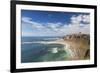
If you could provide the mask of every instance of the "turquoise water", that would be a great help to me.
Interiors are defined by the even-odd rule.
[[[56,40],[58,38],[54,37],[22,37],[21,52],[21,61],[22,63],[37,62],[41,62],[56,61],[63,61],[67,59],[68,55],[68,54],[64,49],[65,46],[61,44],[54,44],[40,43],[39,42],[43,41],[47,42]],[[56,47],[56,52],[54,52],[54,50]],[[37,42],[38,40],[38,44]]]

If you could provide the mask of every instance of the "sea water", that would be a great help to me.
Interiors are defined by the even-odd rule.
[[[37,62],[41,62],[56,61],[63,61],[67,59],[68,55],[66,51],[64,49],[65,45],[54,43],[48,43],[46,42],[54,41],[61,38],[62,37],[22,37],[21,40],[21,61],[22,63]]]

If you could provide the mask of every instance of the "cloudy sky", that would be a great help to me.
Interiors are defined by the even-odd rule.
[[[87,35],[90,31],[90,14],[88,13],[71,12],[59,12],[47,11],[43,11],[27,10],[21,10],[21,18],[22,32],[22,36],[63,36],[69,34],[82,32],[83,33],[87,33]]]

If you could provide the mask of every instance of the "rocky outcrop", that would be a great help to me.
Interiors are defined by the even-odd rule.
[[[68,35],[63,37],[64,41],[66,41],[69,46],[70,52],[71,50],[71,55],[70,59],[73,60],[78,60],[85,59],[89,59],[90,57],[90,35],[88,34],[84,34],[80,33],[78,34],[74,34]]]

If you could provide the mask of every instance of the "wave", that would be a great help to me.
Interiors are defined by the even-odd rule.
[[[60,38],[58,38],[45,38],[42,40],[56,40]]]
[[[23,42],[20,44],[33,44],[37,43],[42,44],[49,44],[56,43],[58,42],[52,41],[47,42],[49,41],[34,41],[32,42]]]
[[[57,53],[58,52],[58,48],[52,48],[52,53]]]

